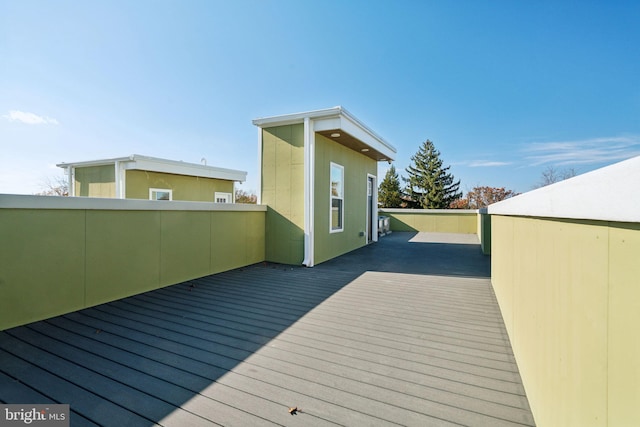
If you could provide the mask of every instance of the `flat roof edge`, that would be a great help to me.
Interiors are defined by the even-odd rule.
[[[303,123],[305,118],[314,119],[322,119],[344,117],[350,121],[384,147],[389,152],[397,155],[397,149],[342,106],[331,107],[331,108],[316,110],[259,118],[252,120],[253,124],[261,128],[276,126],[281,126],[291,124]]]
[[[266,125],[272,125],[284,123],[292,124],[295,123],[302,123],[305,118],[317,118],[338,117],[344,109],[339,106],[324,109],[307,111],[274,116],[270,116],[253,119],[252,122],[255,126],[262,127]]]
[[[121,162],[125,164],[125,169],[132,170],[147,170],[151,171],[201,177],[230,180],[242,182],[246,181],[247,172],[243,171],[180,161],[135,154],[125,157],[74,162],[66,162],[55,165],[62,168],[75,167],[80,167],[103,166]]]

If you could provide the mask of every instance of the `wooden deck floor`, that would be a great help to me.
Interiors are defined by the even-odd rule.
[[[262,264],[207,277],[40,322],[0,332],[0,403],[69,403],[72,408],[72,425],[147,426],[242,426],[275,425],[316,426],[406,425],[529,426],[534,424],[488,275],[489,259],[482,256],[474,236],[435,235],[396,232],[377,243],[310,269],[272,264]],[[300,408],[297,416],[287,413],[292,405]]]

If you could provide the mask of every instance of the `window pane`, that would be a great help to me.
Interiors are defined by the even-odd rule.
[[[331,217],[331,229],[333,230],[342,229],[342,212],[343,200],[332,198]]]
[[[161,191],[155,191],[154,194],[154,199],[157,200],[170,200],[170,194],[169,192]]]
[[[338,197],[342,198],[343,194],[343,169],[335,165],[331,165],[331,195],[334,197]]]
[[[214,194],[214,199],[215,203],[232,203],[232,193],[216,192]]]
[[[330,232],[339,231],[343,231],[343,218],[344,214],[343,210],[344,198],[344,168],[340,165],[332,163],[330,165],[330,198],[331,202],[330,215]]]

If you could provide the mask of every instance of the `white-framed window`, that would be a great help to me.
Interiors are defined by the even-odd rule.
[[[150,188],[149,191],[149,199],[152,200],[156,200],[171,201],[172,199],[172,190],[168,189]]]
[[[344,228],[344,167],[331,161],[330,166],[330,233],[342,232]]]
[[[231,193],[219,192],[215,192],[214,197],[214,202],[217,203],[232,203],[232,195]]]

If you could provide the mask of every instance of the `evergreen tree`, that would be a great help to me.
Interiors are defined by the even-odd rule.
[[[409,207],[421,209],[444,209],[449,208],[450,204],[461,197],[462,193],[459,191],[460,181],[454,181],[453,175],[449,172],[450,166],[444,167],[438,151],[430,140],[426,140],[421,146],[416,154],[411,157],[412,163],[406,170],[409,176],[408,178],[403,178],[407,184],[407,194],[410,198],[408,202]]]
[[[378,200],[381,207],[388,208],[397,208],[401,207],[402,200],[401,197],[401,189],[399,177],[393,164],[390,169],[386,173],[384,178],[379,187]]]

